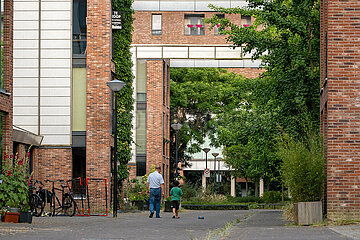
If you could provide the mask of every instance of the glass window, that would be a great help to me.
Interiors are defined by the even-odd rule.
[[[86,50],[87,28],[87,1],[85,0],[73,0],[73,50],[73,54],[79,54],[84,55],[86,54]]]
[[[222,35],[219,33],[219,29],[220,25],[219,23],[218,25],[214,27],[214,34],[217,35]],[[217,18],[220,19],[224,19],[225,18],[225,14],[216,14]]]
[[[205,16],[204,14],[185,14],[184,19],[185,27],[184,25],[185,31],[184,35],[204,35],[205,33],[205,29],[204,25],[203,20]]]
[[[136,84],[137,98],[136,100],[139,102],[146,102],[146,87],[147,81],[146,83],[147,75],[147,66],[146,61],[138,61],[137,68]]]
[[[241,24],[243,27],[247,27],[251,25],[251,16],[241,16]]]
[[[136,154],[146,154],[146,110],[137,110],[136,113]]]
[[[162,33],[162,15],[160,14],[152,14],[152,35],[161,35]]]
[[[146,173],[146,160],[141,159],[144,157],[137,157],[136,164],[136,176],[144,176]]]

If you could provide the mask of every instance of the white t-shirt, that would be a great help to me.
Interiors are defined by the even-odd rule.
[[[154,172],[150,174],[149,175],[147,181],[149,183],[149,187],[150,189],[153,188],[160,188],[162,183],[163,185],[164,183],[164,181],[162,175],[157,171]]]

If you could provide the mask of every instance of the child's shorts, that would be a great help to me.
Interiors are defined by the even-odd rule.
[[[181,201],[171,201],[172,203],[172,208],[176,208],[174,209],[179,210],[180,202]]]

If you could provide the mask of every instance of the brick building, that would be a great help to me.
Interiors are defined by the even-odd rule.
[[[360,219],[360,196],[359,192],[360,184],[360,157],[359,153],[360,149],[360,100],[359,96],[360,80],[360,17],[360,2],[355,0],[346,1],[330,0],[321,0],[321,79],[320,83],[321,107],[321,128],[324,138],[326,148],[327,166],[327,189],[325,197],[325,206],[329,219],[341,218]]]
[[[229,18],[232,22],[245,27],[251,24],[255,20],[248,16],[220,14],[208,8],[209,1],[199,0],[186,1],[164,0],[157,1],[153,0],[134,0],[133,4],[134,14],[134,29],[132,46],[134,69],[136,80],[135,90],[136,94],[135,119],[136,119],[135,138],[137,145],[133,147],[133,154],[135,158],[128,164],[132,166],[131,175],[142,176],[150,169],[151,165],[159,165],[163,168],[162,173],[166,176],[165,187],[169,187],[169,162],[170,130],[168,73],[168,67],[208,67],[225,68],[252,78],[256,77],[264,70],[259,67],[261,61],[251,61],[251,55],[242,53],[242,47],[231,49],[224,36],[219,34],[217,27],[211,30],[209,26],[204,24],[203,19],[212,17],[215,13],[218,18]],[[214,2],[214,4],[226,7],[244,6],[246,1],[238,1],[227,0]],[[163,60],[163,68],[159,67]]]

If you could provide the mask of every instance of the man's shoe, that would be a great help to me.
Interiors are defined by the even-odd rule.
[[[162,218],[160,216],[156,216],[156,218]]]
[[[172,216],[172,218],[175,218],[175,216]]]
[[[149,218],[153,218],[154,213],[150,213]]]

